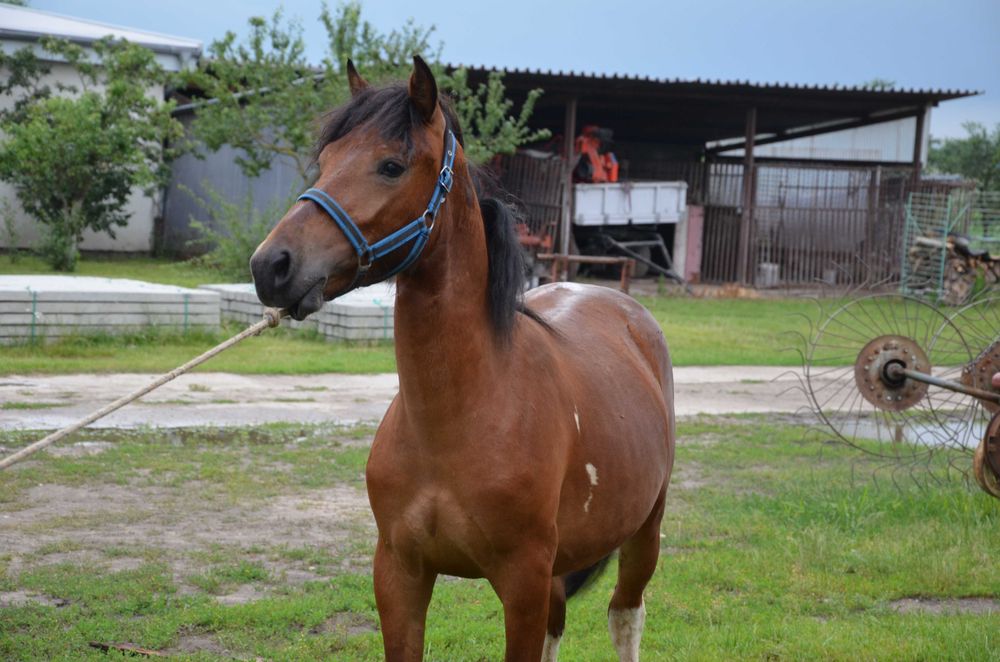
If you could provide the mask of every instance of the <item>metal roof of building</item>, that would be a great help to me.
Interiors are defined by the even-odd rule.
[[[663,77],[615,72],[611,73],[512,67],[511,68],[461,64],[446,64],[446,69],[453,70],[461,68],[477,72],[501,71],[506,74],[595,81],[629,81],[668,85],[698,85],[728,87],[748,87],[762,89],[856,92],[884,94],[910,94],[946,98],[948,99],[982,94],[982,91],[972,90],[894,87],[890,89],[873,89],[864,85],[820,84],[752,81],[744,79],[723,79]]]
[[[0,38],[15,41],[34,42],[45,36],[56,37],[87,45],[108,35],[144,46],[155,52],[178,55],[184,57],[198,57],[202,50],[202,44],[199,40],[150,32],[12,5],[0,4]]]
[[[536,69],[465,66],[473,86],[484,81],[492,70],[503,71],[507,95],[519,103],[532,89],[544,89],[532,117],[532,125],[561,133],[568,99],[577,99],[576,127],[592,124],[614,129],[616,141],[653,142],[676,147],[688,146],[693,153],[711,144],[739,139],[745,134],[748,108],[756,108],[756,135],[769,141],[784,140],[918,116],[939,102],[980,94],[976,91],[899,88],[878,91],[861,86],[754,82],[746,80],[719,80],[668,78],[634,75]],[[451,70],[465,65],[448,65]]]

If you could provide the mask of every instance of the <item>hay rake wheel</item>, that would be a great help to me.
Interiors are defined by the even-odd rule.
[[[1000,389],[993,387],[991,380],[1000,367],[1000,299],[983,299],[950,315],[926,301],[908,295],[867,295],[840,306],[820,325],[808,345],[805,360],[805,384],[813,411],[838,439],[876,457],[899,461],[916,461],[929,458],[944,449],[970,454],[982,438],[974,458],[974,475],[987,492],[999,497],[1000,467]],[[993,413],[994,419],[988,426],[985,419]]]
[[[964,330],[965,336],[973,347],[984,348],[963,369],[959,378],[960,382],[967,387],[995,393],[1000,392],[1000,303],[1000,294],[982,298],[956,312],[950,319],[955,326]],[[987,493],[1000,498],[1000,401],[984,398],[974,398],[970,419],[975,428],[985,430],[980,434],[981,439],[973,454],[973,474],[977,482]]]

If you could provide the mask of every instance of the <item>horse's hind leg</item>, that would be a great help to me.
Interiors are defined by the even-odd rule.
[[[659,553],[660,539],[659,530],[664,508],[665,486],[659,496],[650,516],[638,531],[622,545],[620,552],[618,581],[609,606],[608,622],[612,641],[621,662],[637,662],[639,658],[639,648],[645,617],[643,592],[656,567]]]
[[[559,646],[565,625],[566,607],[566,599],[565,583],[563,577],[553,577],[550,591],[547,632],[541,662],[557,662]]]

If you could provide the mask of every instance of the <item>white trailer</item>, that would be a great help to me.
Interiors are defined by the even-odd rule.
[[[582,253],[589,254],[615,253],[628,255],[636,260],[637,277],[653,270],[679,282],[684,281],[673,269],[671,258],[660,231],[664,225],[681,223],[686,217],[687,183],[682,181],[647,181],[574,185],[573,229],[575,238]],[[653,261],[654,250],[661,252],[666,267]]]

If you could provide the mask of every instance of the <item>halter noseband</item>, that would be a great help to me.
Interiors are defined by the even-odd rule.
[[[374,244],[369,244],[357,224],[329,194],[319,188],[310,188],[299,196],[297,200],[309,200],[315,203],[336,223],[355,250],[358,258],[358,266],[352,283],[339,294],[344,294],[363,281],[372,265],[378,260],[412,242],[412,248],[404,260],[383,276],[382,281],[408,268],[419,256],[428,240],[440,209],[452,189],[453,179],[453,169],[457,148],[457,141],[453,131],[447,130],[445,151],[442,167],[429,203],[422,215]]]

